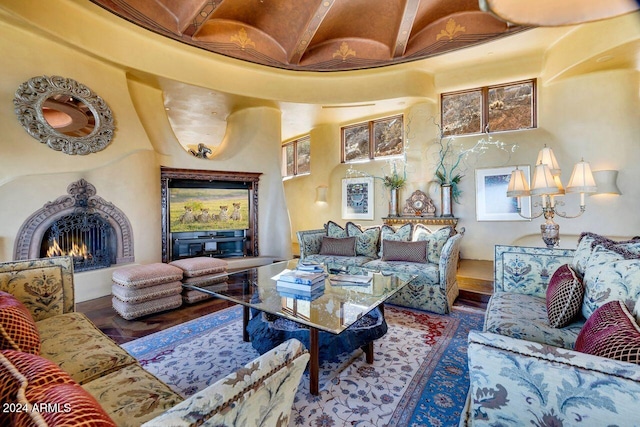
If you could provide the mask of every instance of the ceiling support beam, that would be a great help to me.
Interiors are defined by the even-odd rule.
[[[317,9],[309,21],[304,31],[302,31],[294,50],[289,56],[289,62],[293,64],[298,64],[307,50],[316,32],[322,23],[327,14],[336,0],[320,0]]]
[[[420,0],[406,0],[405,6],[403,14],[397,33],[393,56],[395,58],[402,57],[406,51],[408,42],[420,2]]]

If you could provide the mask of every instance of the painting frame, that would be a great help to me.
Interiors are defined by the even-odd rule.
[[[359,178],[346,178],[342,179],[342,219],[374,220],[374,177],[361,177]]]
[[[529,165],[520,165],[516,166],[512,166],[476,169],[475,173],[476,185],[476,221],[530,221],[531,213],[531,197],[529,196],[520,198],[521,212],[526,218],[518,214],[516,197],[507,197],[506,193],[510,177],[512,171],[517,167],[524,172],[528,183],[530,179],[530,169]]]

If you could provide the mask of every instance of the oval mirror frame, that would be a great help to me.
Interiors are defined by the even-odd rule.
[[[105,101],[86,86],[72,79],[56,76],[37,76],[21,84],[14,95],[14,110],[20,123],[29,135],[53,149],[71,155],[84,155],[101,151],[109,145],[113,137],[115,127],[112,113]],[[95,119],[95,127],[89,135],[79,137],[66,135],[53,128],[46,120],[43,111],[43,104],[50,98],[57,95],[64,95],[78,99],[88,107]]]

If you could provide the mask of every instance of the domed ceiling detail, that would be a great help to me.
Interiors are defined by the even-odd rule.
[[[190,45],[223,55],[255,63],[284,69],[307,71],[334,71],[363,69],[412,61],[491,41],[530,28],[510,25],[479,9],[477,0],[204,0],[177,1],[173,0],[91,0],[96,4],[125,19],[152,31]]]

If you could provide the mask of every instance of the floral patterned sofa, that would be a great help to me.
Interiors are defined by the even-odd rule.
[[[206,420],[217,425],[242,425],[249,426],[286,424],[297,388],[309,358],[308,354],[299,341],[291,339],[193,396],[185,399],[143,368],[135,359],[105,335],[84,315],[75,311],[72,261],[68,256],[43,259],[0,263],[0,397],[4,410],[0,414],[0,425],[34,425],[45,426],[64,425],[137,426],[196,425]]]
[[[453,304],[459,293],[456,277],[461,243],[464,229],[457,233],[450,226],[433,231],[422,225],[406,224],[396,228],[387,225],[364,228],[349,221],[343,227],[330,220],[323,229],[297,231],[301,260],[305,260],[347,267],[357,266],[376,271],[391,272],[401,272],[418,276],[387,301],[392,304],[429,311],[442,314],[449,313]]]
[[[494,291],[486,311],[484,330],[470,332],[468,348],[470,387],[466,408],[461,417],[460,426],[581,425],[588,426],[603,425],[638,426],[637,403],[640,399],[640,270],[640,239],[636,238],[623,242],[614,241],[592,233],[582,233],[577,248],[573,250],[505,246],[496,246]]]

